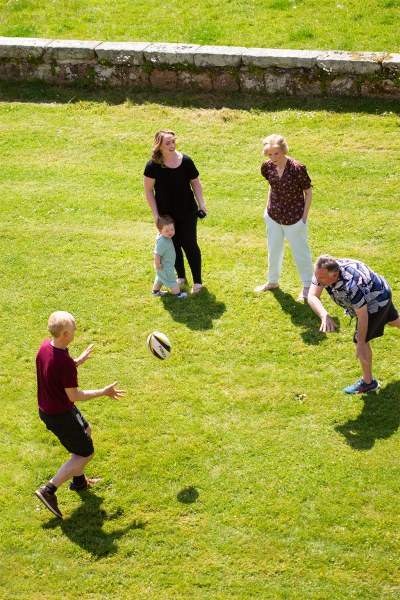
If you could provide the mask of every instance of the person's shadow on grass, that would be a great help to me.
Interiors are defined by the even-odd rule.
[[[184,488],[177,493],[177,497],[178,501],[182,503],[187,504],[195,503],[199,497],[199,493],[196,487],[194,486],[189,486]]]
[[[317,345],[325,338],[327,334],[319,331],[320,321],[314,313],[306,301],[297,301],[289,294],[278,288],[269,291],[266,293],[272,294],[281,306],[282,310],[286,313],[290,315],[292,323],[297,327],[301,328],[302,330],[300,335],[305,343],[311,345]],[[338,327],[335,331],[339,331],[339,325],[338,320],[334,319]]]
[[[400,380],[389,384],[381,390],[379,394],[371,393],[363,397],[364,405],[360,414],[356,419],[352,419],[341,425],[336,425],[335,430],[346,438],[346,443],[354,449],[362,451],[371,449],[374,445],[376,440],[389,438],[397,431],[400,425]]]
[[[161,298],[164,305],[165,309],[169,311],[173,319],[178,322],[183,323],[190,329],[195,330],[203,330],[212,329],[213,325],[213,320],[220,318],[227,308],[223,302],[217,301],[215,295],[210,293],[205,286],[199,293],[190,295],[186,298],[178,299],[169,294]]]
[[[45,528],[52,529],[59,526],[64,534],[74,543],[78,545],[96,558],[100,558],[112,554],[118,550],[115,541],[120,539],[129,531],[133,529],[144,529],[147,523],[137,520],[133,521],[131,524],[121,529],[108,533],[103,530],[104,523],[120,518],[123,514],[122,509],[117,509],[113,514],[108,514],[101,506],[103,498],[94,494],[92,491],[88,490],[79,494],[83,502],[68,517],[61,520],[56,518],[42,526]]]

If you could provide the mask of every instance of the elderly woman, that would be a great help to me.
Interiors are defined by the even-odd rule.
[[[264,216],[266,222],[268,243],[268,282],[255,288],[256,292],[266,291],[278,288],[284,251],[284,239],[288,240],[291,250],[303,287],[297,300],[307,300],[312,277],[312,258],[307,239],[307,220],[312,198],[312,186],[305,165],[288,156],[288,146],[283,136],[275,134],[263,139],[263,154],[270,158],[261,165],[261,173],[269,183],[268,202]]]
[[[152,159],[147,162],[144,173],[144,188],[147,201],[152,211],[156,224],[159,215],[169,214],[175,221],[175,234],[173,238],[176,254],[175,268],[177,273],[177,281],[180,286],[186,284],[186,278],[183,252],[185,253],[193,278],[192,294],[202,290],[201,261],[201,252],[197,242],[197,220],[206,216],[206,209],[198,170],[190,157],[176,150],[176,138],[174,132],[170,130],[160,130],[155,136],[152,151]]]

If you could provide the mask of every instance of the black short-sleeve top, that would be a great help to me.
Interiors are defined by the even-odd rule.
[[[144,172],[145,176],[155,180],[154,189],[154,193],[159,214],[168,214],[177,220],[183,219],[186,215],[193,214],[197,209],[197,205],[190,182],[198,177],[199,173],[192,159],[183,153],[181,164],[176,168],[168,168],[151,160],[147,162]]]

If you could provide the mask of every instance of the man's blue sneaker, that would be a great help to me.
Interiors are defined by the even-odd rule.
[[[363,394],[371,392],[376,391],[381,387],[376,379],[374,379],[369,383],[365,383],[362,378],[354,384],[343,388],[343,392],[354,395],[355,394]]]

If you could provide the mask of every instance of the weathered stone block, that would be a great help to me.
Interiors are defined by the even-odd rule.
[[[45,55],[46,59],[54,60],[59,63],[67,62],[68,63],[88,60],[92,61],[96,59],[95,48],[102,43],[99,41],[90,41],[62,40],[54,40],[47,45],[45,49]]]
[[[292,76],[292,83],[293,95],[301,97],[318,97],[323,95],[323,87],[322,83],[316,75],[314,71],[307,71],[302,73],[298,73]]]
[[[21,81],[21,70],[19,64],[14,62],[0,62],[0,81]]]
[[[400,84],[397,84],[393,81],[388,79],[384,79],[376,82],[372,81],[366,80],[362,83],[360,92],[362,96],[396,98],[400,99]]]
[[[254,73],[250,71],[246,68],[242,67],[239,72],[240,90],[247,92],[262,92],[265,90],[264,73],[260,68],[259,73]]]
[[[149,74],[143,71],[140,67],[136,66],[131,66],[126,69],[127,75],[126,77],[127,85],[132,86],[139,89],[150,89],[150,79]]]
[[[144,51],[144,55],[145,59],[155,64],[194,64],[194,53],[199,47],[199,45],[183,44],[174,44],[170,43],[158,44],[149,44]]]
[[[212,75],[212,82],[214,91],[221,92],[234,92],[239,91],[240,87],[238,77],[230,73],[224,71],[221,73],[216,73]]]
[[[95,79],[94,67],[85,63],[59,63],[52,71],[56,81],[54,81],[60,85],[94,85]]]
[[[179,89],[184,89],[188,90],[193,89],[193,82],[192,73],[187,71],[180,71],[177,73],[178,77],[178,85]]]
[[[294,50],[254,48],[250,48],[243,52],[242,61],[245,66],[250,65],[262,68],[272,67],[291,68],[313,68],[316,64],[317,58],[321,55],[321,51]]]
[[[354,78],[347,76],[348,77],[337,77],[328,83],[327,88],[327,94],[335,96],[339,95],[346,96],[358,96],[359,94]]]
[[[102,42],[95,48],[95,52],[99,59],[109,64],[118,65],[142,65],[144,61],[144,50],[151,44],[147,42]]]
[[[109,86],[112,87],[117,87],[123,84],[120,72],[118,70],[113,64],[112,66],[106,65],[98,64],[93,67],[93,81],[95,85],[99,85],[101,87]]]
[[[321,54],[317,59],[317,66],[326,72],[334,74],[339,73],[348,73],[361,75],[365,74],[381,73],[381,64],[387,54],[381,53],[368,53],[346,52],[333,51]]]
[[[0,37],[0,58],[20,59],[25,58],[40,58],[44,53],[46,47],[51,41],[50,39],[30,38]]]
[[[400,54],[390,54],[383,60],[382,65],[383,73],[385,77],[391,77],[400,74]]]
[[[160,70],[156,69],[150,73],[150,83],[153,88],[157,90],[170,91],[177,87],[178,78],[176,71]]]
[[[23,81],[34,81],[38,80],[44,82],[51,82],[52,73],[51,72],[51,66],[47,63],[42,63],[38,65],[23,63],[20,67],[20,76]]]
[[[267,72],[265,76],[265,89],[267,94],[279,94],[292,95],[293,91],[291,78],[289,73],[282,72],[280,73],[273,73]]]
[[[43,81],[47,81],[47,77],[51,76],[50,65],[40,64],[40,65],[25,61],[21,62],[15,61],[4,63],[0,61],[0,80],[7,81],[35,81],[39,80]]]
[[[242,47],[218,46],[200,46],[194,53],[194,64],[199,67],[239,67],[242,63],[242,55],[246,48]]]
[[[178,79],[178,84],[181,89],[199,91],[212,91],[213,88],[211,76],[209,72],[204,72],[200,73],[187,71],[180,71],[177,73]]]

